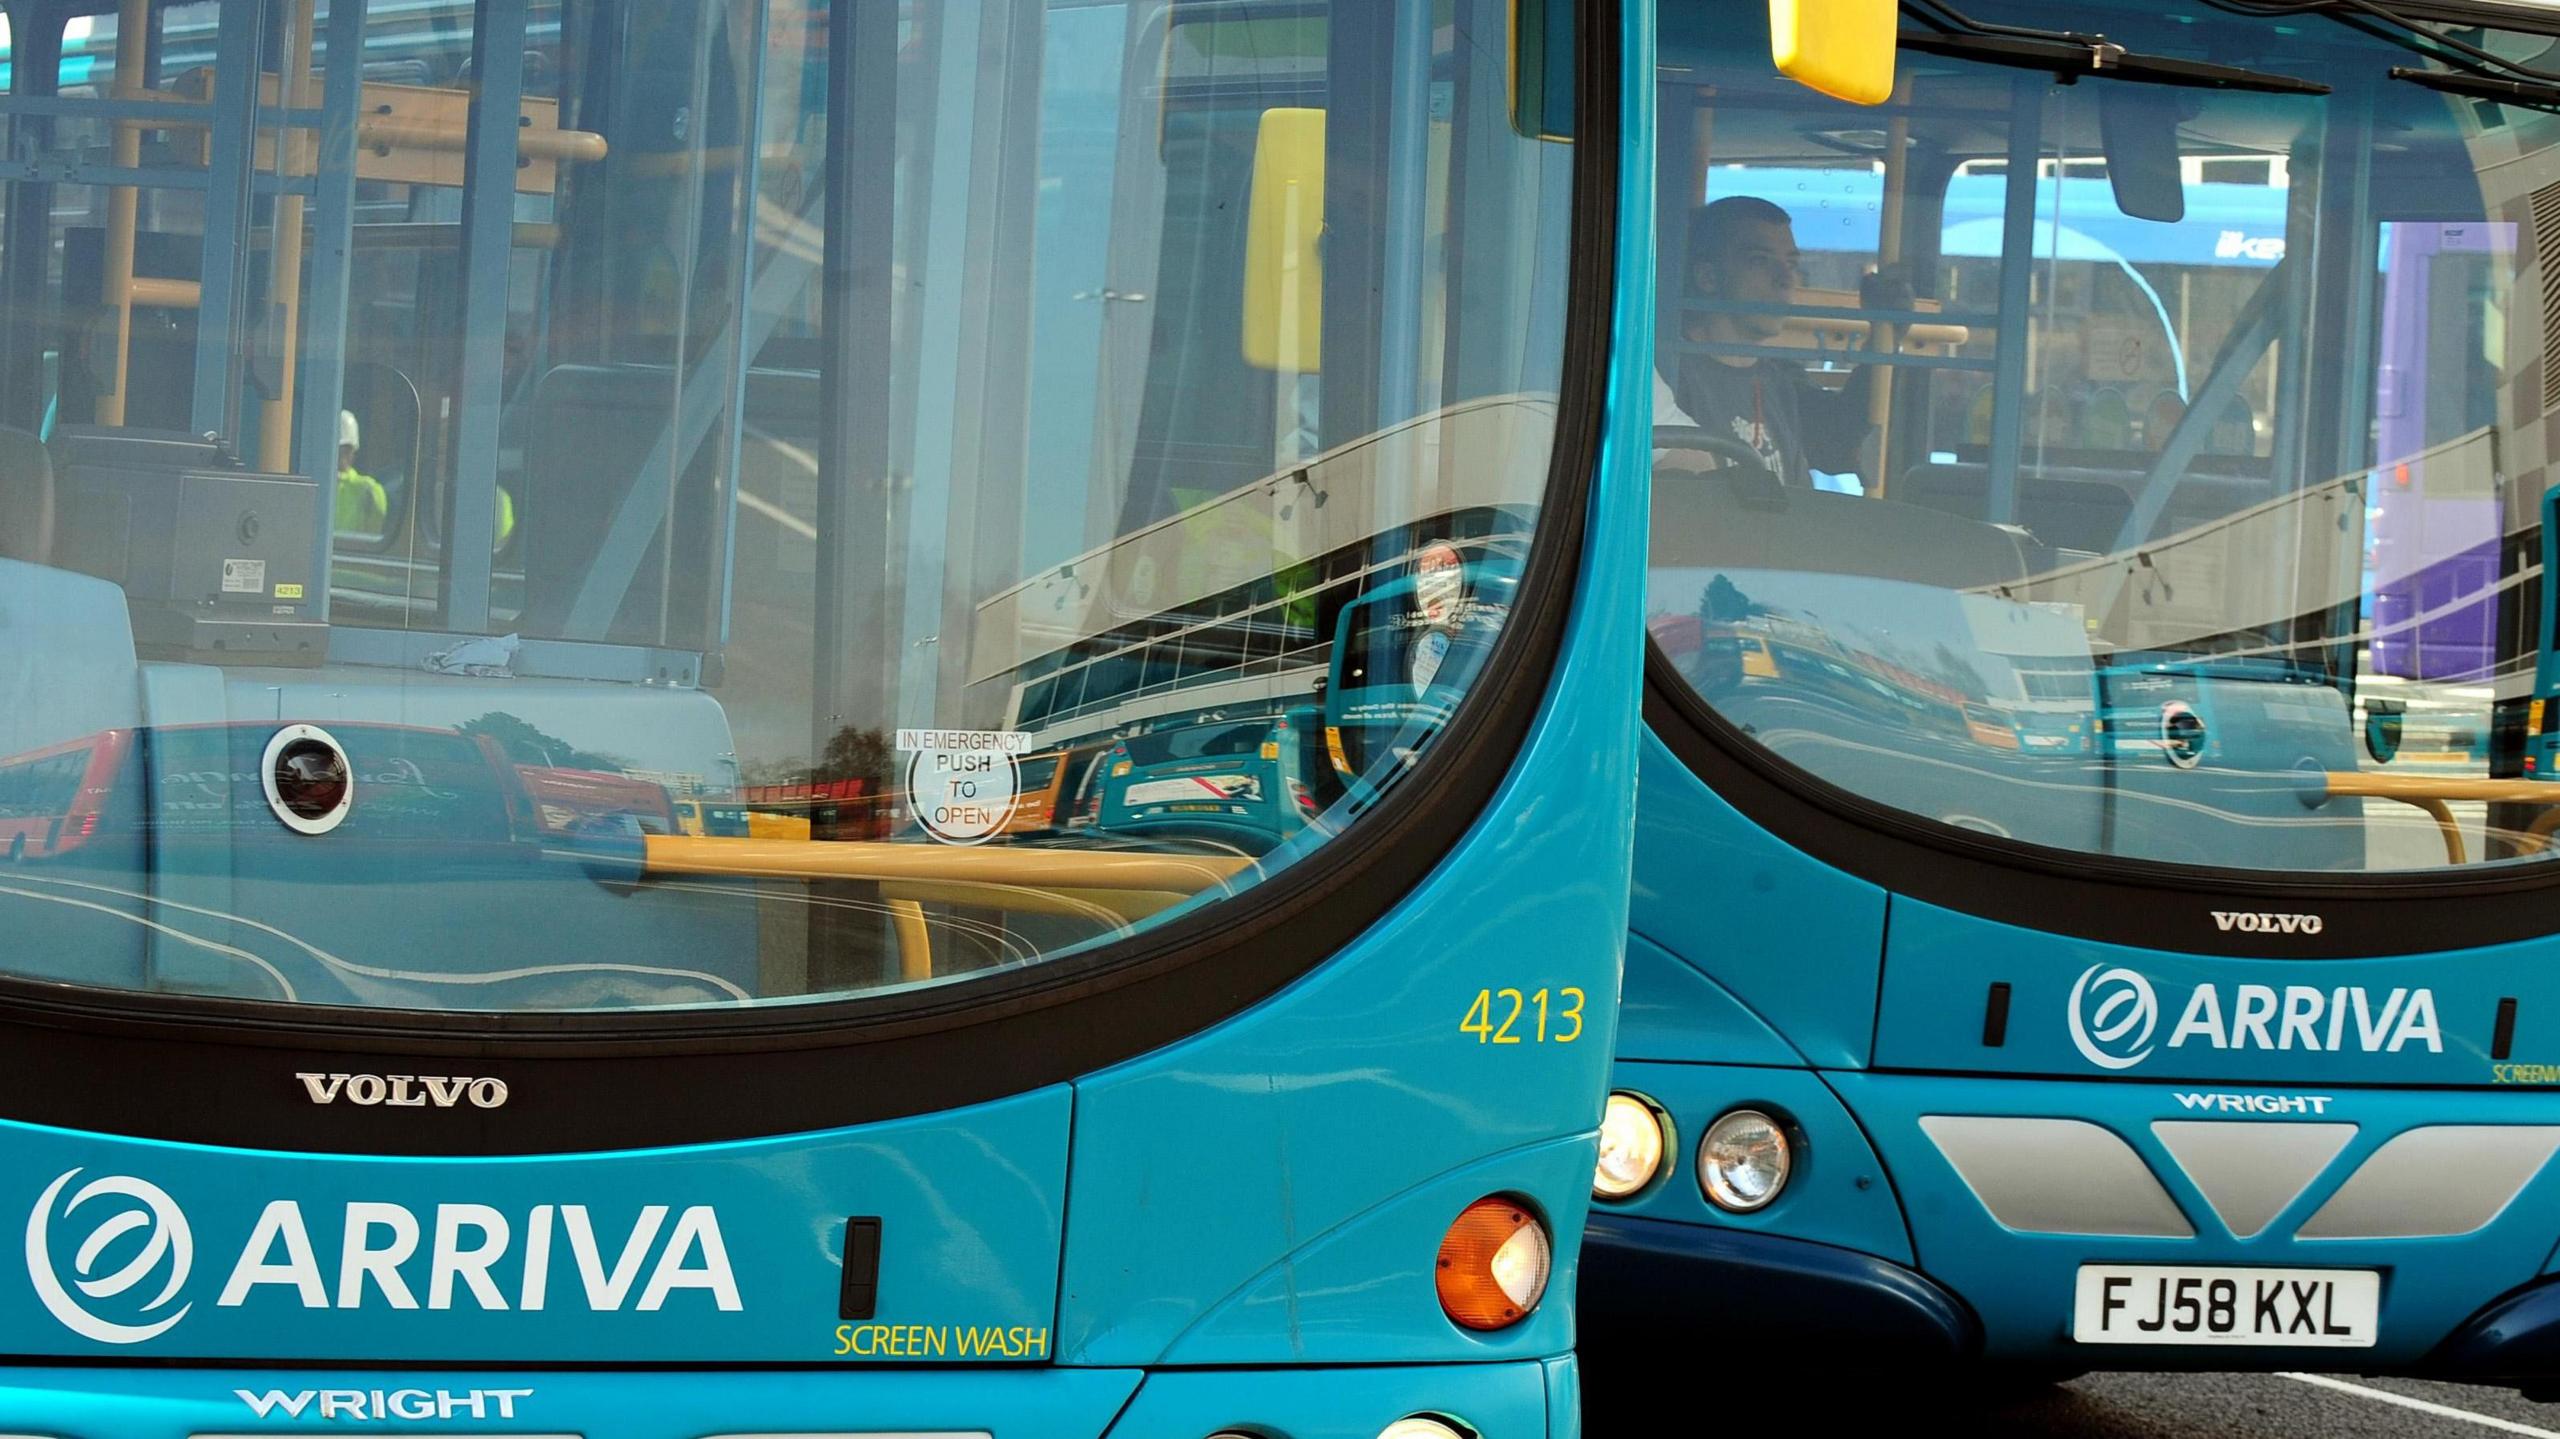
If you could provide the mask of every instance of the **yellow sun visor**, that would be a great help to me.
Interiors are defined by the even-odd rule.
[[[1779,72],[1815,91],[1855,104],[1883,104],[1894,91],[1899,0],[1768,0],[1772,58]]]
[[[1309,108],[1271,108],[1261,115],[1254,155],[1248,214],[1244,274],[1242,349],[1245,362],[1263,369],[1314,373],[1319,370],[1322,311],[1322,267],[1320,241],[1324,224],[1326,111]]]

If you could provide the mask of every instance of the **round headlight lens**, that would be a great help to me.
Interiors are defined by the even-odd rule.
[[[1668,1145],[1665,1122],[1657,1108],[1640,1096],[1620,1091],[1609,1096],[1600,1128],[1598,1154],[1593,1189],[1594,1197],[1603,1200],[1623,1200],[1645,1189],[1659,1175]]]
[[[1776,1198],[1789,1178],[1792,1162],[1791,1146],[1783,1126],[1767,1113],[1741,1108],[1723,1115],[1709,1127],[1701,1142],[1698,1155],[1699,1182],[1709,1200],[1731,1212],[1748,1212],[1764,1207]]]
[[[1396,1421],[1381,1432],[1379,1439],[1467,1439],[1468,1433],[1442,1418],[1426,1415],[1415,1415]]]

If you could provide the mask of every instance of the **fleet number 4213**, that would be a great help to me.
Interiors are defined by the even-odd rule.
[[[1479,990],[1462,1021],[1461,1032],[1475,1035],[1479,1044],[1573,1043],[1582,1035],[1585,992],[1579,987],[1565,987],[1551,991],[1544,987],[1528,993],[1512,988]],[[1523,1014],[1534,1007],[1534,1033],[1522,1026]]]

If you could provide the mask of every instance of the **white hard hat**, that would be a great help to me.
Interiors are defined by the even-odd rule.
[[[359,424],[356,418],[350,410],[341,409],[338,422],[338,444],[342,447],[359,449],[361,445]]]

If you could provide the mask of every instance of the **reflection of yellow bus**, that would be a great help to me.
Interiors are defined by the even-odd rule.
[[[1027,756],[1020,761],[1017,795],[1014,806],[1000,833],[1007,837],[1053,833],[1066,829],[1074,818],[1073,807],[1089,789],[1098,796],[1099,786],[1087,783],[1095,762],[1112,742],[1103,740]]]
[[[752,833],[750,815],[737,801],[715,801],[698,798],[679,798],[672,802],[678,833],[698,836],[743,837]]]
[[[1775,679],[1779,677],[1779,670],[1765,640],[1756,634],[1737,633],[1735,637],[1739,653],[1742,675],[1749,679]]]
[[[888,838],[892,824],[891,806],[875,781],[867,779],[746,786],[734,806],[742,812],[743,828],[737,832],[758,839],[878,840]]]
[[[806,840],[811,837],[811,823],[806,814],[777,813],[760,810],[748,810],[746,816],[748,836],[759,839],[777,839]]]

